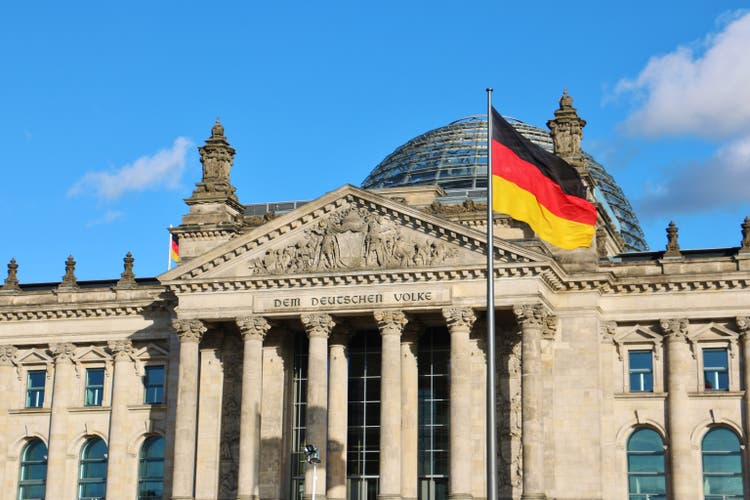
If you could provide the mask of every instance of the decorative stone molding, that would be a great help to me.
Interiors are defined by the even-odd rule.
[[[124,264],[124,270],[119,281],[117,282],[117,286],[119,287],[136,286],[135,275],[133,271],[134,259],[131,252],[128,252],[123,260]]]
[[[75,270],[76,262],[70,254],[66,261],[65,267],[66,271],[61,283],[60,283],[58,288],[63,289],[77,289],[78,287],[77,280],[75,274]]]
[[[617,333],[617,322],[613,321],[609,321],[602,324],[600,332],[600,341],[603,343],[612,344],[616,344],[615,340],[615,336]]]
[[[746,254],[750,253],[750,217],[746,217],[741,225],[742,231],[742,236],[741,247],[739,251],[740,254]]]
[[[316,337],[321,337],[328,338],[332,330],[336,323],[330,315],[325,313],[311,313],[307,314],[302,314],[300,318],[303,325],[309,338]]]
[[[8,273],[3,286],[0,289],[0,290],[5,291],[21,291],[17,277],[17,270],[19,266],[16,262],[15,258],[12,258],[8,264]]]
[[[675,221],[671,221],[666,229],[667,237],[667,243],[666,250],[663,257],[673,257],[675,258],[682,257],[678,240],[678,229],[674,222]]]
[[[478,203],[471,199],[466,199],[460,204],[445,204],[436,200],[432,202],[432,204],[422,210],[425,211],[423,212],[438,215],[454,215],[481,212],[486,211],[486,203]]]
[[[112,355],[113,359],[117,361],[133,360],[135,355],[135,350],[130,339],[122,339],[120,340],[111,340],[107,342],[108,349]]]
[[[381,334],[382,335],[401,335],[405,326],[408,322],[408,319],[403,311],[399,310],[387,309],[389,310],[379,310],[374,312],[374,316]]]
[[[682,341],[686,340],[687,338],[689,324],[689,320],[685,318],[678,319],[663,319],[659,321],[660,326],[664,334],[669,340]]]
[[[532,328],[542,329],[547,325],[546,320],[547,315],[542,304],[537,303],[535,304],[529,304],[513,305],[513,311],[519,324],[523,329]]]
[[[150,311],[154,311],[164,307],[164,303],[158,302],[153,302],[146,305],[133,305],[99,306],[74,304],[63,307],[56,305],[52,308],[48,309],[37,309],[4,311],[0,312],[0,322],[66,319],[105,318],[129,316],[141,316]]]
[[[739,334],[745,336],[745,338],[750,339],[747,335],[750,333],[750,317],[746,316],[736,316],[736,323]]]
[[[582,130],[587,122],[579,117],[576,110],[572,105],[572,99],[565,89],[563,94],[559,101],[559,109],[554,111],[555,118],[547,122],[547,125],[550,130],[553,141],[554,153],[570,162],[576,163],[576,167],[582,167],[582,154],[580,146],[583,134]]]
[[[211,131],[211,137],[205,140],[205,145],[198,148],[203,169],[202,181],[198,183],[193,198],[202,193],[208,193],[222,195],[235,199],[235,189],[230,182],[230,172],[236,150],[231,147],[227,139],[224,135],[224,128],[218,117]]]
[[[16,364],[15,358],[18,350],[15,346],[9,345],[0,345],[0,366],[12,366]]]
[[[172,326],[181,343],[199,343],[207,330],[203,322],[199,320],[194,320],[176,319],[172,321]]]
[[[75,355],[76,347],[73,343],[54,343],[49,345],[49,350],[51,354],[54,359],[55,363],[64,362],[72,362]]]
[[[267,319],[261,316],[255,315],[248,315],[250,316],[238,317],[236,322],[244,341],[252,340],[259,340],[262,342],[271,328],[271,325]]]
[[[472,308],[464,307],[446,307],[441,311],[444,318],[450,331],[459,330],[471,330],[477,318],[476,314]]]

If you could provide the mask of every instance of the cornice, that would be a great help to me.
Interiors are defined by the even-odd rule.
[[[160,299],[156,299],[147,303],[139,302],[132,303],[128,302],[104,304],[86,304],[70,303],[40,306],[33,306],[22,308],[15,307],[11,310],[0,310],[0,322],[27,321],[41,321],[63,319],[111,318],[116,317],[141,316],[151,311],[157,311],[169,306],[172,301]]]

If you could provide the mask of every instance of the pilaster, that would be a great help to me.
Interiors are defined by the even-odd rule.
[[[328,411],[327,490],[327,500],[342,500],[346,499],[347,447],[348,401],[348,367],[346,349],[351,333],[347,324],[339,324],[335,329],[329,340],[329,388]]]
[[[8,440],[8,410],[11,407],[13,399],[11,379],[13,381],[15,367],[14,365],[17,352],[17,347],[10,345],[0,345],[0,381],[4,381],[0,386],[0,448],[3,452],[0,455],[0,488],[5,482],[5,478]]]
[[[66,491],[66,486],[70,481],[66,474],[68,408],[71,404],[73,396],[72,389],[78,385],[74,383],[74,367],[72,362],[75,352],[75,345],[68,343],[59,343],[48,346],[54,360],[54,380],[52,398],[52,411],[50,419],[50,427],[48,451],[47,484],[59,491]]]
[[[418,374],[417,354],[418,350],[418,339],[423,330],[423,325],[411,319],[405,327],[401,340],[401,401],[402,405],[401,446],[402,453],[401,492],[402,500],[417,500],[418,494]]]
[[[130,435],[128,421],[128,392],[129,382],[134,380],[133,346],[131,340],[118,340],[108,342],[108,348],[113,357],[114,363],[108,448],[108,470],[120,472],[107,475],[107,482],[106,489],[112,497],[118,492],[128,491],[130,484],[126,480],[130,477],[124,473],[128,470],[127,440]]]

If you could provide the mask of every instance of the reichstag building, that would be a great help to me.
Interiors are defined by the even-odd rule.
[[[486,241],[486,116],[464,118],[411,139],[383,160],[358,187],[345,185],[314,200],[256,204],[241,203],[229,178],[235,152],[218,120],[200,151],[202,171],[179,226],[171,229],[180,244],[181,264],[156,278],[135,277],[132,256],[125,256],[120,280],[77,281],[73,256],[60,283],[19,284],[18,263],[11,261],[0,291],[0,493],[3,499],[310,500],[474,500],[486,498],[486,251],[494,252],[498,497],[505,499],[585,499],[674,500],[750,498],[748,430],[750,407],[750,219],[737,222],[737,247],[681,250],[677,226],[666,227],[664,249],[649,249],[632,207],[610,173],[580,148],[584,123],[565,93],[544,130],[510,118],[512,125],[534,143],[564,158],[580,172],[599,216],[592,248],[564,251],[539,240],[527,225],[497,213],[493,220],[494,240]]]

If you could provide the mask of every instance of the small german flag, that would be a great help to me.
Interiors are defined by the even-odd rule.
[[[176,234],[171,234],[170,254],[171,258],[174,262],[179,263],[180,261],[179,246],[179,242],[178,238]]]
[[[512,127],[496,110],[492,108],[492,177],[493,210],[507,214],[516,219],[528,223],[541,239],[563,249],[572,249],[591,246],[596,224],[596,207],[586,199],[586,191],[578,172],[561,158],[547,151],[528,140]]]

